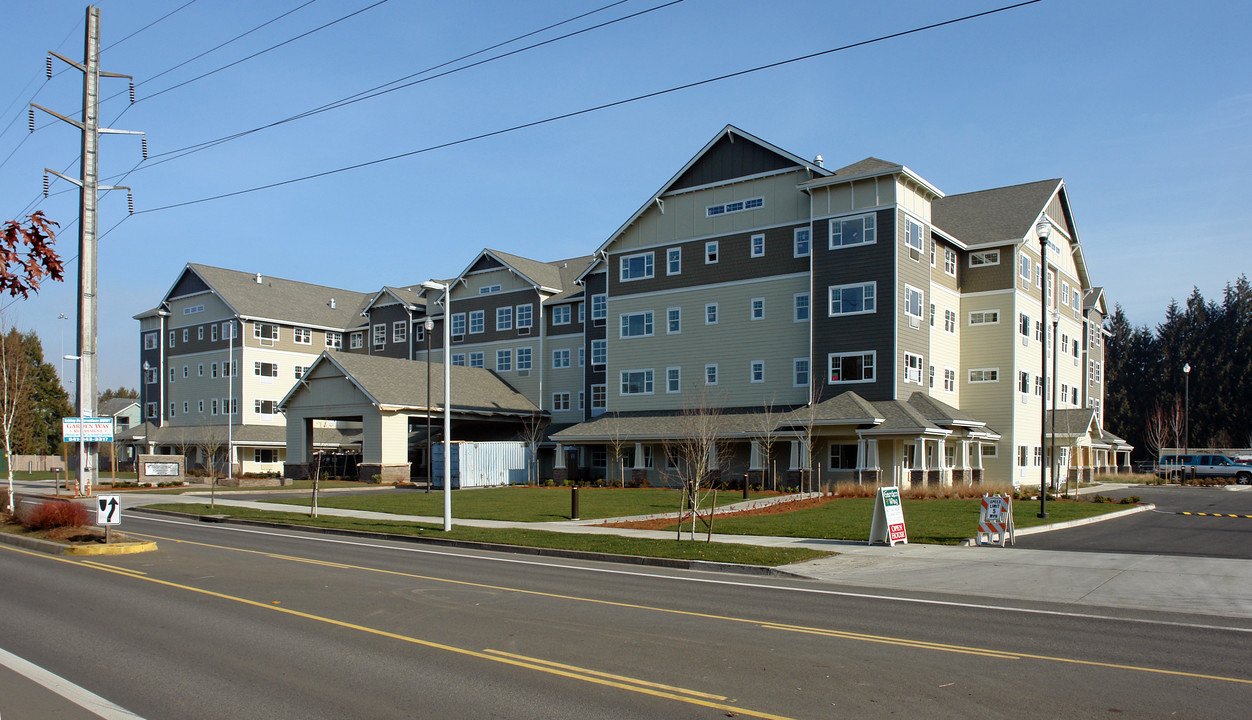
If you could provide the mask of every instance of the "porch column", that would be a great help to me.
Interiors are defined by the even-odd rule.
[[[305,479],[310,476],[313,445],[313,418],[306,418],[294,417],[288,419],[286,426],[286,461],[284,465],[284,475],[294,479]]]
[[[638,470],[646,469],[644,462],[644,444],[637,441],[634,445],[634,460],[633,469]]]
[[[925,455],[925,439],[922,437],[918,437],[915,442],[916,447],[915,456],[915,469],[923,471],[927,469],[927,465]]]

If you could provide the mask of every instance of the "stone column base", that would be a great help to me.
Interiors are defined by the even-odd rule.
[[[924,486],[925,481],[925,471],[919,470],[907,470],[910,485],[916,487]]]
[[[553,468],[553,480],[557,483],[563,484],[570,476],[568,468],[562,467]]]
[[[924,471],[926,474],[926,484],[933,487],[942,485],[944,478],[944,471],[940,469],[932,469]]]
[[[881,470],[875,469],[863,469],[855,471],[855,477],[858,483],[865,484],[879,484],[881,476]]]
[[[971,470],[969,469],[953,469],[950,471],[951,475],[951,480],[953,485],[970,483],[972,481]]]
[[[304,480],[311,478],[311,463],[305,463],[285,462],[284,467],[283,476],[295,480]]]
[[[747,472],[748,480],[750,486],[758,486],[764,489],[765,475],[764,470],[750,470]]]
[[[984,478],[984,468],[974,468],[969,471],[971,475],[970,475],[972,484],[980,484]]]
[[[410,478],[410,463],[381,464],[377,463],[363,463],[358,466],[359,478],[362,482],[373,483],[385,483],[408,482]],[[374,476],[378,476],[377,481]]]

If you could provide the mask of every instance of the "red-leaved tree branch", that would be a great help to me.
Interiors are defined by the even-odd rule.
[[[63,280],[63,265],[53,246],[55,242],[55,234],[53,230],[58,224],[47,219],[41,211],[37,211],[27,219],[25,224],[9,220],[3,226],[3,234],[0,238],[0,294],[5,292],[14,297],[20,295],[26,299],[32,291],[36,293],[45,277],[57,282]]]

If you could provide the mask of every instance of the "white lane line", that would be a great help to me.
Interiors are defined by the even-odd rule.
[[[111,702],[67,680],[0,648],[0,664],[33,681],[47,689],[106,720],[144,720],[142,717]]]
[[[283,538],[407,552],[465,559],[473,559],[502,563],[543,567],[683,582],[771,590],[778,590],[809,594],[896,602],[923,605],[994,611],[1065,618],[1098,620],[1183,628],[1226,631],[1252,634],[1252,628],[1113,616],[1106,615],[932,599],[773,584],[691,577],[576,565],[505,557],[484,556],[448,551],[303,535],[245,528],[223,524],[210,524],[144,516],[142,520]]]

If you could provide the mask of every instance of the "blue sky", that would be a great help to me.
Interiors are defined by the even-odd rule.
[[[158,95],[161,91],[374,4],[375,0],[318,0],[228,46],[155,78],[176,65],[307,2],[198,0],[128,39],[187,0],[102,1],[102,69],[136,76],[138,103],[127,109],[125,80],[102,80],[106,126],[146,131],[153,158],[118,183],[133,186],[137,214],[126,220],[126,199],[120,192],[102,199],[100,255],[100,388],[138,384],[138,313],[156,304],[188,261],[363,291],[457,274],[483,246],[547,261],[591,252],[727,122],[808,159],[820,153],[831,168],[872,156],[907,165],[949,194],[1057,177],[1065,178],[1092,278],[1138,324],[1156,324],[1172,297],[1182,301],[1195,285],[1210,299],[1252,265],[1245,185],[1252,158],[1251,4],[1231,2],[1168,3],[1053,0],[552,123],[322,178],[181,208],[141,212],[373,160],[1000,7],[996,2],[884,2],[688,0],[619,23],[353,105],[283,125],[159,165],[158,154],[270,123],[604,6],[611,0],[417,2],[392,0],[256,58]],[[60,0],[6,6],[6,40],[0,47],[0,131],[0,191],[0,219],[12,219],[40,195],[44,166],[77,176],[78,132],[41,114],[28,137],[25,104],[31,101],[72,116],[81,104],[81,74],[66,70],[44,84],[44,59],[51,48],[81,62],[84,4]],[[40,333],[49,359],[73,350],[75,300],[76,269],[65,284],[49,285],[29,301],[5,302],[5,322]],[[101,177],[118,176],[140,163],[139,141],[122,135],[102,138]],[[476,59],[661,5],[666,0],[632,0]],[[66,226],[77,216],[77,192],[63,192],[37,206]],[[76,255],[77,226],[66,230],[58,246],[66,258]],[[52,191],[77,190],[58,180]]]

